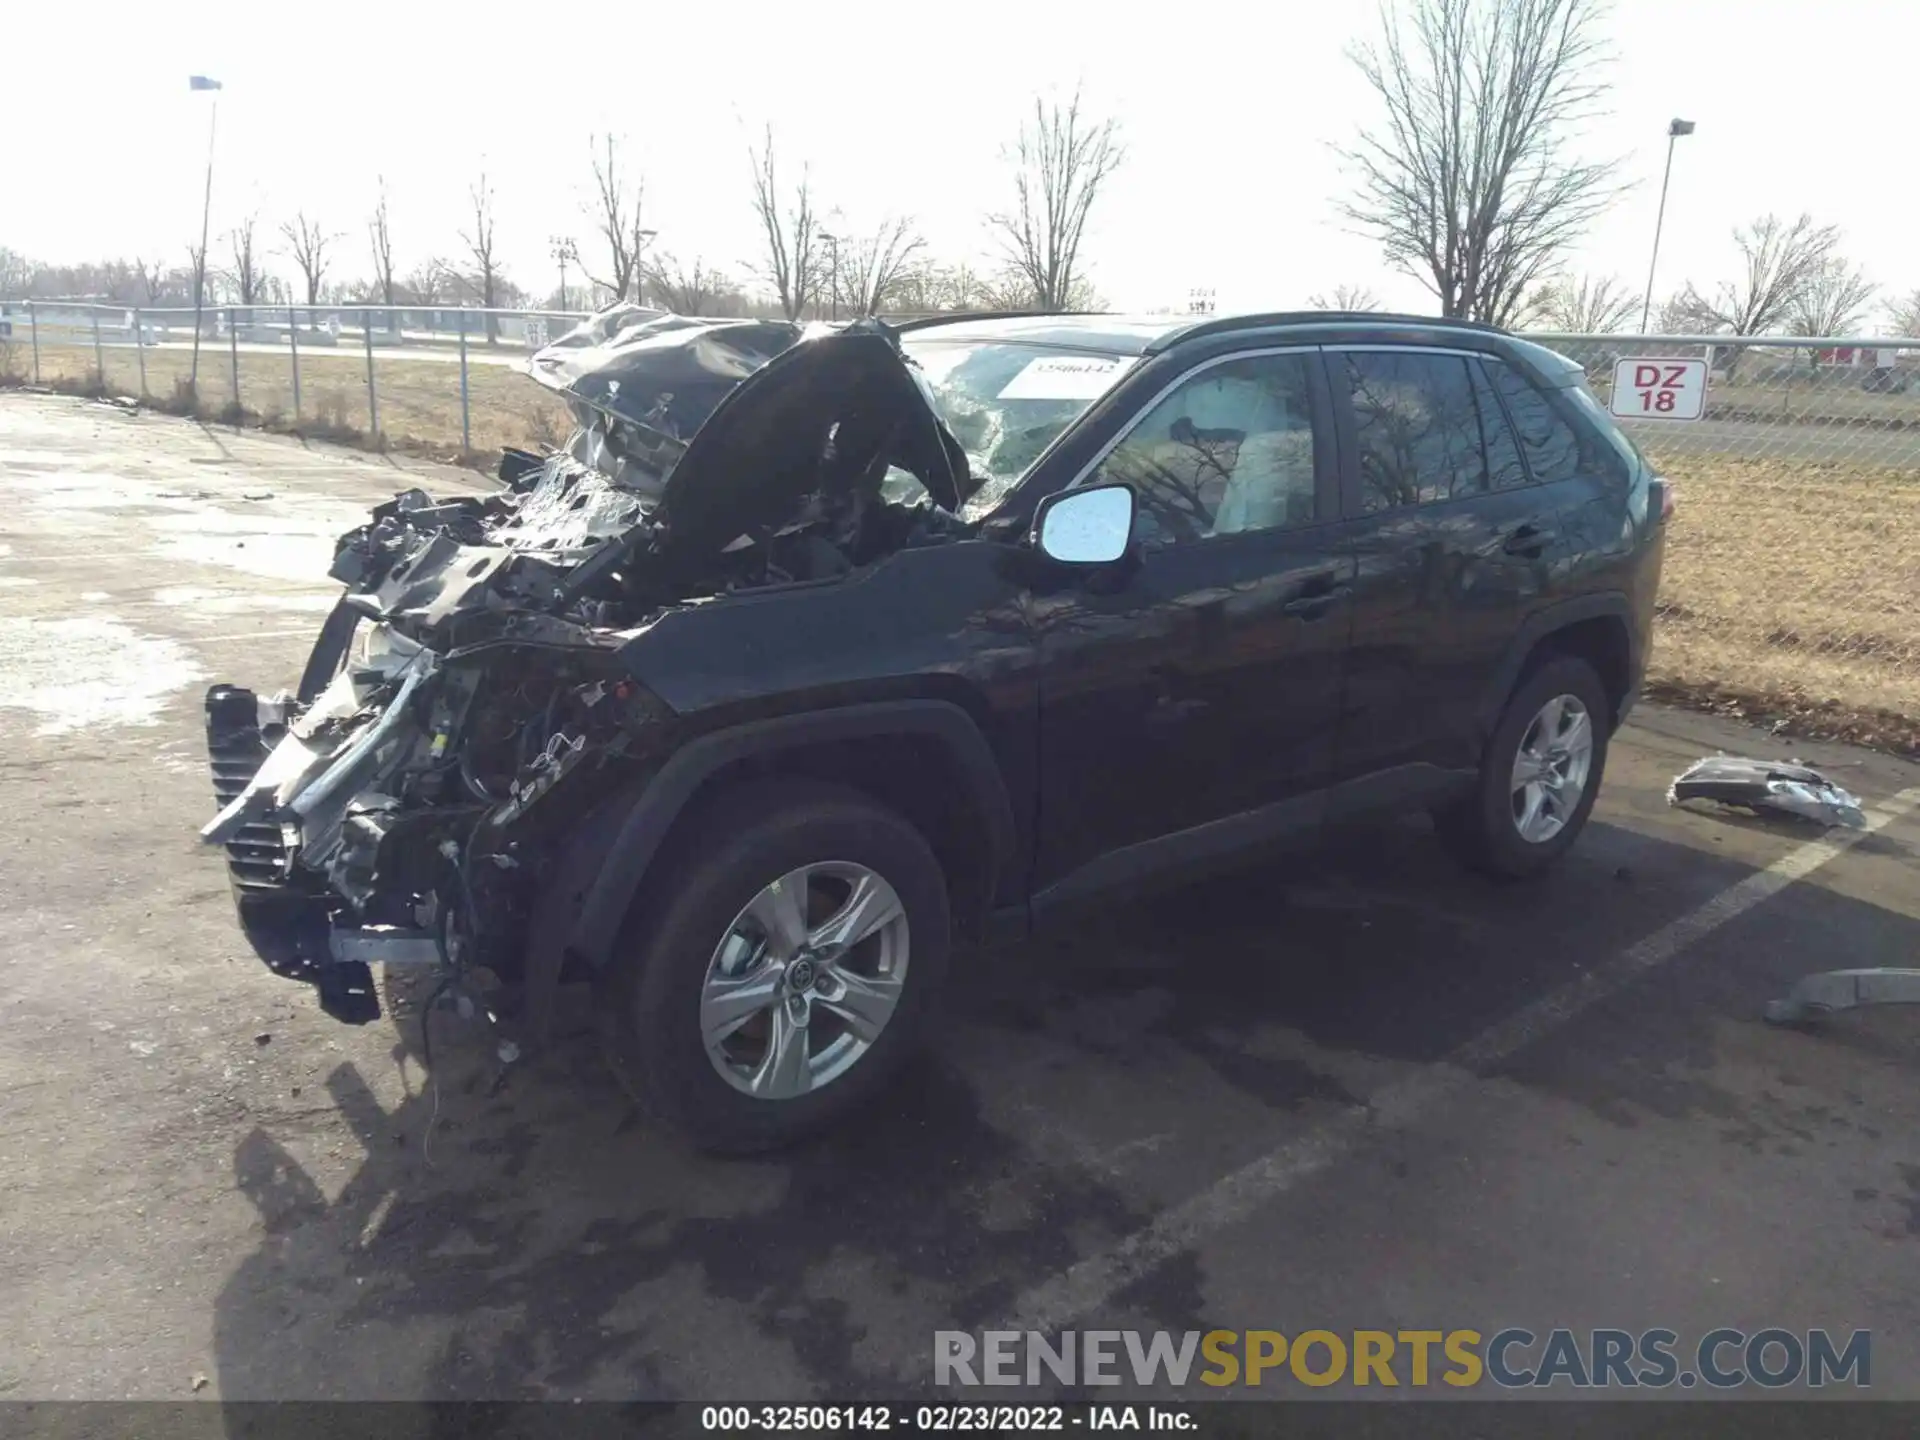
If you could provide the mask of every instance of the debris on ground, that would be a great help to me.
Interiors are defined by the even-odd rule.
[[[1670,806],[1701,798],[1755,813],[1785,813],[1823,825],[1862,829],[1866,822],[1860,801],[1815,770],[1796,761],[1779,762],[1719,755],[1697,761],[1673,781],[1667,795]]]
[[[255,1034],[254,1039],[254,1043],[258,1046],[264,1047],[272,1041],[272,1033],[263,1031]]]
[[[203,1373],[196,1373],[191,1377],[190,1386],[192,1391],[196,1393],[206,1388],[209,1383],[209,1377]]]

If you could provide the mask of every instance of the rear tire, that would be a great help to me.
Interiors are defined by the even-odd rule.
[[[673,842],[678,859],[646,885],[610,968],[604,1034],[615,1075],[645,1111],[700,1149],[746,1154],[786,1146],[837,1124],[882,1093],[917,1046],[949,964],[950,922],[945,873],[923,836],[898,814],[851,789],[808,781],[776,781],[745,786],[722,795]],[[840,943],[868,923],[850,945]]]
[[[1585,660],[1568,655],[1546,660],[1522,678],[1486,746],[1475,792],[1433,816],[1441,839],[1469,866],[1499,879],[1533,877],[1550,867],[1570,848],[1586,824],[1602,780],[1613,711],[1597,671]]]

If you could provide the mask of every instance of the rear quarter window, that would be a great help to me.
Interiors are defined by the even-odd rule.
[[[1619,431],[1580,381],[1556,391],[1552,399],[1512,366],[1492,360],[1485,366],[1505,407],[1534,483],[1548,484],[1573,478],[1584,471],[1624,480],[1631,476],[1637,457]],[[1565,415],[1556,400],[1581,413],[1582,424]]]

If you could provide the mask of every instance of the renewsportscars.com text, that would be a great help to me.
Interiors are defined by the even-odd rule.
[[[1693,1388],[1870,1386],[1871,1331],[1715,1329],[1688,1343],[1672,1330],[1556,1329],[1540,1334],[1517,1327],[1487,1333],[1476,1330],[1306,1330],[1291,1335],[1272,1330],[1190,1332],[1095,1330],[1061,1332],[1057,1337],[1022,1331],[935,1332],[933,1381],[940,1386],[1138,1385],[1260,1387],[1265,1385],[1550,1388]]]

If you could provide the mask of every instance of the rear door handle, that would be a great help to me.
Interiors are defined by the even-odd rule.
[[[1529,558],[1537,558],[1543,551],[1545,546],[1552,537],[1549,531],[1529,523],[1516,528],[1503,542],[1502,549],[1506,554]]]

